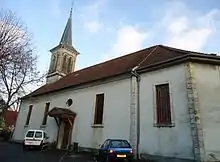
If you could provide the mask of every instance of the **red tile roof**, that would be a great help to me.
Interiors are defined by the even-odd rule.
[[[76,71],[68,75],[53,83],[44,85],[38,89],[27,96],[25,97],[31,96],[35,96],[40,95],[51,92],[60,90],[66,88],[76,86],[85,83],[110,77],[115,76],[122,74],[125,74],[131,71],[131,69],[138,65],[140,65],[139,69],[143,68],[144,67],[149,67],[152,65],[163,62],[168,60],[177,58],[185,56],[190,53],[193,53],[201,55],[203,53],[197,53],[190,51],[173,48],[161,45],[156,45],[127,55],[117,58],[92,66]]]

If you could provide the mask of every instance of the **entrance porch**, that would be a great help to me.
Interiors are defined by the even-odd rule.
[[[57,135],[56,148],[59,149],[68,149],[71,143],[72,132],[73,130],[74,122],[76,115],[77,114],[69,109],[55,107],[49,111],[48,114],[49,116],[54,118],[57,124],[58,128]]]

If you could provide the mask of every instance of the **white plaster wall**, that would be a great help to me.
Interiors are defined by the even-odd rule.
[[[140,91],[140,118],[141,122],[140,129],[141,133],[140,144],[140,149],[141,153],[146,153],[154,155],[161,155],[175,157],[193,159],[192,146],[192,142],[188,111],[185,73],[184,64],[164,69],[154,72],[147,73],[141,76]],[[171,87],[170,87],[173,111],[172,111],[174,118],[175,127],[169,128],[158,128],[153,126],[154,120],[154,97],[153,88],[155,84],[163,83],[168,81]]]
[[[206,154],[213,153],[220,159],[220,145],[218,144],[220,137],[220,66],[209,65],[201,64],[195,64],[194,62],[195,70],[195,75],[198,93],[199,99],[199,105],[201,116],[201,121],[203,129],[204,137],[204,142]]]
[[[23,136],[25,129],[31,129],[35,128],[39,129],[42,121],[46,102],[51,102],[50,109],[54,107],[66,107],[66,102],[68,98],[73,98],[73,105],[69,108],[73,111],[77,113],[73,130],[72,141],[77,141],[81,147],[92,147],[96,148],[107,138],[120,138],[129,139],[130,109],[130,86],[131,82],[130,79],[120,80],[122,81],[113,82],[97,86],[90,87],[85,89],[74,90],[70,90],[63,92],[57,92],[56,94],[39,97],[33,102],[33,106],[34,106],[31,117],[30,124],[28,128],[24,128],[24,126],[28,110],[29,103],[27,101],[22,103],[20,112],[19,114],[15,132],[13,138],[17,140],[23,139]],[[96,94],[105,92],[104,111],[103,121],[104,123],[104,128],[92,128],[93,118],[93,113],[95,104],[95,100]],[[45,129],[49,136],[51,141],[56,140],[57,134],[57,126],[55,120],[52,118],[48,117],[48,125]]]
[[[28,110],[29,105],[28,102],[22,102],[20,108],[19,114],[18,115],[16,124],[13,135],[13,139],[17,141],[22,141],[27,130],[26,129],[24,126],[24,124],[25,124],[28,113],[29,108]]]
[[[141,75],[140,96],[140,110],[141,123],[140,127],[141,131],[140,148],[141,153],[189,158],[192,158],[192,142],[189,124],[189,118],[187,105],[185,72],[184,65],[174,67],[148,73]],[[44,112],[45,104],[49,101],[51,102],[50,109],[55,106],[60,107],[66,107],[65,103],[68,98],[73,98],[73,105],[69,108],[77,113],[72,136],[72,140],[78,142],[81,147],[97,148],[106,138],[123,138],[129,140],[130,130],[131,79],[127,79],[84,89],[74,90],[70,90],[63,92],[58,92],[52,95],[42,96],[35,101],[29,128],[40,128]],[[154,84],[164,82],[168,80],[171,86],[175,127],[169,128],[158,128],[153,126],[154,119],[153,88]],[[104,113],[104,128],[92,128],[94,105],[95,107],[95,98],[97,93],[101,93],[105,92]],[[24,124],[26,119],[28,108],[28,103],[24,102],[21,107],[21,111],[19,114],[17,125],[14,136],[16,140],[23,138],[24,130]],[[51,138],[51,141],[56,140],[57,130],[57,126],[54,119],[49,117],[48,120],[48,125],[45,129]]]

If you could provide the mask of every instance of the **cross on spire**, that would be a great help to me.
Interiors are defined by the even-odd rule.
[[[72,0],[72,2],[70,12],[70,18],[72,15],[74,4],[74,0]]]

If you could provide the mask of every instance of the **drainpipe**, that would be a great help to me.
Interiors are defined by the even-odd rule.
[[[137,89],[137,102],[136,100],[137,104],[137,139],[136,143],[137,141],[136,146],[136,155],[137,159],[140,159],[139,145],[140,143],[140,82],[141,78],[139,74],[138,74],[136,70],[140,67],[138,66],[137,66],[133,68],[131,72],[132,76],[135,76],[136,77]]]

